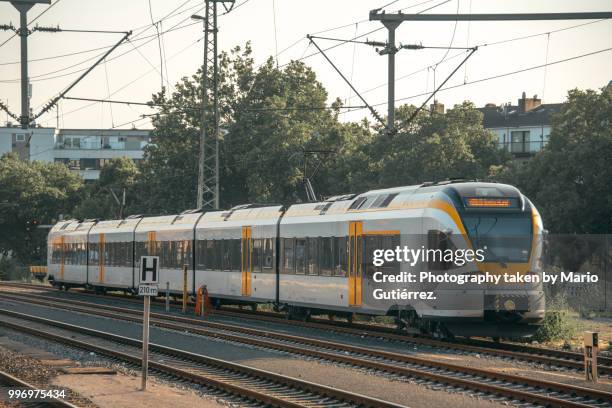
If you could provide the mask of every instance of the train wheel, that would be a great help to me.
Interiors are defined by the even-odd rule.
[[[501,342],[501,338],[498,336],[493,336],[492,339],[495,343],[499,343]]]

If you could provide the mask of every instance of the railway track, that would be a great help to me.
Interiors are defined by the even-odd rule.
[[[7,398],[8,389],[35,390],[40,388],[16,377],[4,371],[0,371],[0,392],[2,392],[2,396],[0,398],[0,402],[3,401],[3,398]],[[44,400],[34,401],[20,401],[18,398],[12,401],[17,403],[21,406],[30,408],[39,407],[43,408],[44,407],[73,408],[77,408],[77,406],[63,399],[52,397]]]
[[[242,404],[291,408],[304,407],[366,407],[399,408],[400,405],[370,397],[317,384],[230,362],[155,344],[149,343],[149,369],[156,372],[223,392],[241,400]],[[136,366],[141,366],[141,341],[122,336],[25,314],[0,309],[0,326],[75,348],[94,352]]]
[[[583,354],[571,351],[550,349],[512,343],[497,343],[484,340],[446,341],[423,337],[411,337],[404,334],[399,334],[392,329],[379,326],[363,324],[350,324],[343,322],[330,322],[319,319],[315,321],[305,322],[284,319],[280,314],[264,312],[255,312],[237,309],[232,310],[223,309],[215,310],[215,314],[228,317],[274,322],[307,328],[312,328],[346,334],[354,336],[381,339],[413,345],[421,345],[469,353],[489,355],[499,357],[543,364],[549,366],[581,371],[584,369]],[[601,356],[598,359],[600,375],[612,377],[612,358]],[[33,288],[58,292],[55,288],[38,285],[18,284],[2,282],[3,285],[27,288]],[[141,300],[123,296],[113,296],[128,302],[141,303]],[[101,296],[99,295],[78,293],[84,296]]]
[[[612,393],[558,383],[499,373],[495,371],[472,368],[442,362],[438,362],[403,354],[368,349],[347,344],[313,339],[219,323],[209,322],[190,318],[152,313],[150,323],[156,326],[228,341],[276,350],[356,367],[369,369],[405,378],[415,378],[502,396],[513,400],[530,402],[544,405],[580,407],[589,406],[612,406]],[[140,323],[139,311],[112,306],[95,304],[73,300],[55,301],[39,298],[29,300],[33,303],[79,312]],[[1,297],[27,303],[23,297],[0,294]]]

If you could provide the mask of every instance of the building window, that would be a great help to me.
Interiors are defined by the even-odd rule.
[[[511,131],[511,147],[510,151],[513,153],[526,153],[530,152],[530,131]]]
[[[81,170],[94,170],[98,169],[97,160],[97,159],[86,158],[82,158],[81,160],[80,158],[80,166]]]
[[[26,135],[24,134],[16,134],[15,137],[16,142],[25,142],[26,139],[25,138]]]

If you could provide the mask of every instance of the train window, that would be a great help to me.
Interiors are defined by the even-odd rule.
[[[348,274],[348,249],[347,245],[348,237],[338,237],[337,240],[337,246],[336,246],[338,254],[337,255],[336,267],[334,272],[335,276],[339,276],[346,277]]]
[[[382,240],[380,236],[376,235],[371,235],[369,236],[365,236],[365,267],[366,277],[371,278],[376,270],[380,270],[380,267],[376,267],[373,263],[373,254],[375,250],[382,248],[381,242]]]
[[[335,265],[334,259],[334,239],[331,237],[322,237],[319,242],[320,242],[319,252],[320,264],[320,274],[324,276],[331,276]]]
[[[395,250],[400,244],[400,235],[388,235],[381,237],[381,249],[390,249]],[[382,267],[383,271],[389,274],[394,273],[400,273],[400,263],[395,260],[391,262],[385,262]]]
[[[222,270],[221,263],[221,241],[208,240],[203,242],[205,242],[204,259],[205,269],[210,270]]]
[[[428,266],[430,270],[435,271],[445,270],[452,269],[453,265],[453,262],[446,262],[442,259],[442,255],[446,249],[449,249],[452,244],[448,235],[441,231],[437,230],[429,230],[427,235],[428,245],[428,249],[440,250],[440,256],[434,256],[428,257]]]
[[[295,242],[295,261],[296,269],[295,267],[296,274],[305,274],[306,264],[306,239],[302,238],[297,238]]]
[[[90,243],[89,246],[89,264],[94,266],[99,264],[98,263],[98,252],[99,244],[97,243]]]
[[[189,267],[193,267],[193,257],[192,242],[194,241],[188,240],[184,242],[183,264],[183,265],[179,265],[182,267],[186,263]]]
[[[219,249],[219,251],[221,255],[220,259],[221,261],[221,270],[231,270],[231,265],[229,255],[229,245],[226,245],[227,240],[218,240],[217,243],[220,244]]]
[[[264,240],[260,239],[256,239],[252,240],[252,250],[252,272],[260,272],[262,267],[262,246]]]
[[[240,271],[242,266],[241,265],[241,239],[232,239],[224,241],[229,247],[229,253],[231,266],[230,270],[235,271]]]
[[[319,273],[318,248],[319,244],[319,238],[307,238],[307,274],[312,275],[318,275]]]
[[[263,240],[263,260],[263,266],[264,272],[267,268],[269,270],[273,269],[274,261],[274,239],[268,238]]]
[[[283,241],[283,273],[288,274],[295,274],[295,256],[294,247],[295,245],[294,238],[285,238]]]
[[[205,257],[204,257],[207,241],[205,240],[196,240],[195,243],[195,264],[197,269],[204,269],[205,263]]]

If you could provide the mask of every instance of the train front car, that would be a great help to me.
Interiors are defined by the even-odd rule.
[[[433,273],[452,273],[467,277],[480,276],[484,283],[445,284],[440,284],[436,291],[438,300],[435,312],[428,317],[426,310],[423,317],[441,322],[449,333],[462,336],[484,336],[514,338],[530,336],[536,331],[544,317],[545,305],[541,276],[541,258],[543,247],[543,228],[540,215],[531,202],[514,187],[502,184],[469,182],[422,188],[423,192],[433,190],[428,213],[438,212],[438,228],[424,230],[428,235],[428,245],[472,250],[477,254],[474,261],[461,266],[454,264],[442,263]],[[447,216],[439,216],[441,210]],[[447,235],[448,230],[456,232]]]

